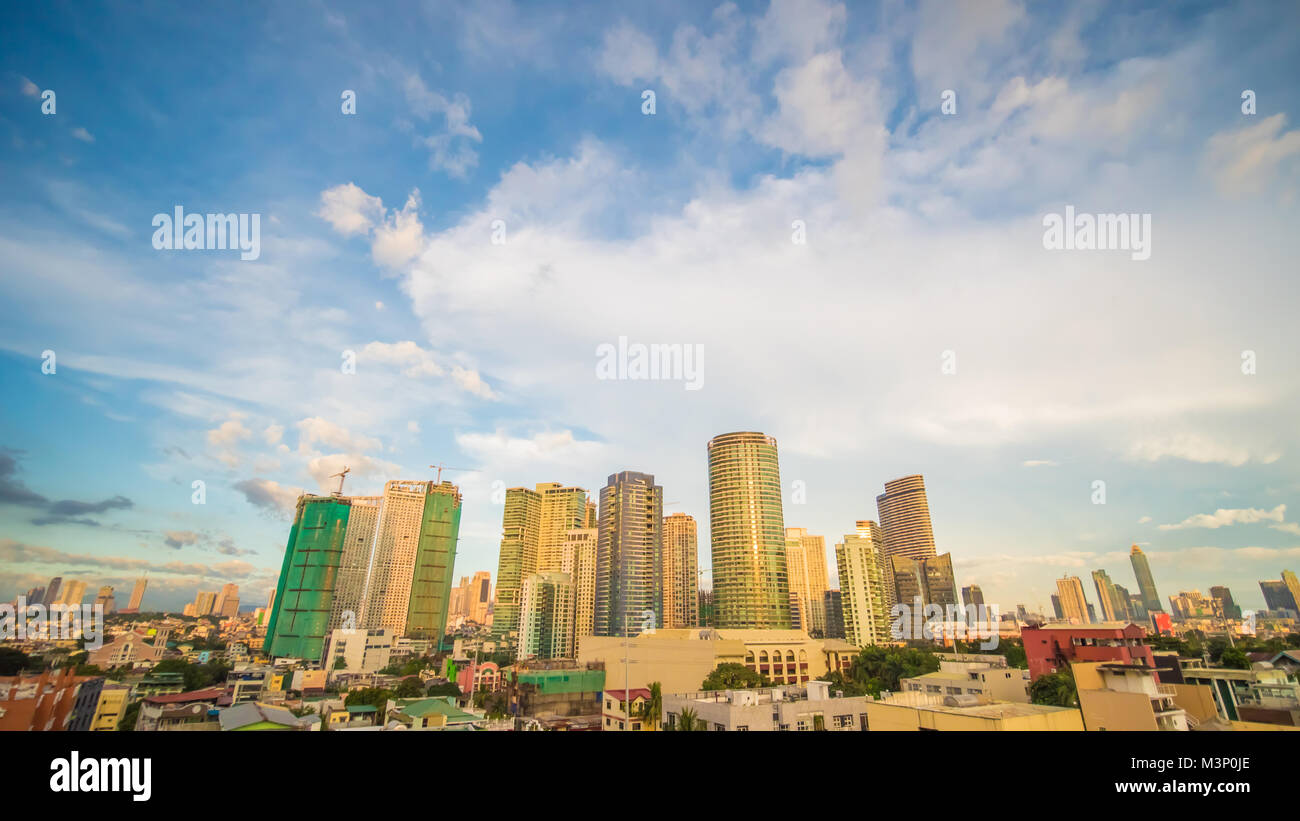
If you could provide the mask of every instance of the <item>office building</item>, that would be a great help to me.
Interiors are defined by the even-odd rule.
[[[698,550],[696,521],[692,516],[678,512],[663,518],[663,547],[664,567],[663,606],[664,628],[692,628],[698,624]]]
[[[1266,603],[1266,609],[1270,611],[1277,611],[1282,610],[1296,612],[1300,610],[1296,600],[1284,581],[1280,580],[1261,580],[1259,584]]]
[[[608,476],[607,484],[600,493],[596,574],[596,593],[594,634],[600,636],[635,635],[646,630],[663,628],[663,491],[649,474],[627,471]]]
[[[1089,617],[1088,606],[1081,580],[1076,576],[1066,576],[1056,581],[1057,590],[1063,618],[1074,624],[1090,624],[1093,620]]]
[[[41,604],[47,608],[59,601],[62,583],[62,577],[52,577],[45,589]]]
[[[1101,608],[1103,621],[1124,621],[1130,619],[1127,590],[1121,593],[1121,588],[1114,584],[1104,569],[1092,571],[1092,576]]]
[[[542,502],[540,494],[528,488],[516,487],[507,490],[504,504],[502,540],[500,544],[496,599],[493,618],[493,635],[502,640],[511,641],[517,638],[519,626],[521,586],[524,578],[537,572]]]
[[[712,576],[716,624],[723,628],[789,629],[790,621],[781,484],[776,439],[757,432],[736,432],[715,436],[707,445],[709,473]]]
[[[238,614],[239,602],[239,589],[237,584],[227,583],[222,587],[213,607],[213,613],[224,618],[233,618]]]
[[[891,622],[890,606],[886,580],[884,545],[869,534],[848,534],[835,547],[845,640],[859,647],[879,645],[891,642],[890,626]]]
[[[101,586],[94,601],[95,606],[102,607],[102,612],[106,615],[113,613],[115,609],[114,587],[110,586]]]
[[[573,644],[575,609],[575,590],[570,574],[559,572],[531,574],[523,580],[520,601],[521,615],[516,658],[521,660],[534,658],[543,659],[572,658],[574,654]]]
[[[135,613],[139,612],[143,601],[143,597],[147,586],[147,577],[141,576],[135,583],[129,601],[128,610]]]
[[[541,497],[541,509],[539,527],[537,572],[542,573],[562,572],[563,552],[567,541],[566,534],[569,530],[587,527],[588,498],[586,489],[575,487],[565,487],[557,483],[536,484],[535,492]]]
[[[911,475],[885,483],[885,492],[876,498],[880,524],[885,536],[888,557],[901,556],[916,560],[924,560],[936,555],[936,550],[924,480],[921,475]]]
[[[786,558],[791,600],[796,603],[792,609],[792,627],[804,630],[815,636],[823,636],[825,632],[824,595],[829,588],[829,582],[824,537],[808,534],[806,528],[786,528]],[[794,607],[798,609],[799,617],[797,622],[793,619]]]
[[[1216,602],[1217,613],[1225,619],[1234,620],[1240,620],[1242,616],[1241,608],[1235,602],[1229,588],[1225,586],[1211,586],[1210,591],[1211,598]]]
[[[1160,600],[1147,557],[1135,543],[1131,548],[1130,560],[1137,580],[1144,607],[1150,613],[1163,611],[1163,606]]]
[[[846,632],[844,619],[842,594],[840,590],[827,590],[823,597],[823,611],[826,619],[825,638],[844,640]]]
[[[1281,574],[1281,580],[1291,595],[1292,601],[1300,606],[1300,580],[1295,573],[1289,570],[1283,570]]]
[[[274,657],[289,657],[315,661],[321,658],[329,625],[339,561],[344,548],[350,508],[349,500],[343,497],[303,494],[298,500],[275,593],[263,651]]]
[[[979,585],[969,585],[962,588],[962,604],[967,607],[981,606],[985,604],[983,593]]]

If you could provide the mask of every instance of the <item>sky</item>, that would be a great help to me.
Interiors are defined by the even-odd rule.
[[[296,495],[333,489],[344,465],[349,493],[378,493],[387,479],[432,479],[439,462],[465,494],[455,576],[497,568],[502,488],[555,481],[597,490],[619,470],[653,473],[668,507],[700,521],[700,567],[709,567],[706,441],[724,431],[759,430],[778,439],[786,524],[825,536],[833,576],[833,543],[870,517],[886,480],[924,474],[939,552],[952,552],[959,585],[980,584],[989,603],[1045,609],[1058,577],[1078,574],[1096,605],[1090,572],[1100,568],[1135,593],[1129,545],[1147,551],[1161,596],[1226,584],[1246,609],[1264,606],[1257,582],[1300,567],[1296,193],[1300,186],[1300,8],[1293,3],[977,3],[396,3],[380,14],[348,4],[290,2],[207,10],[160,2],[133,6],[45,3],[6,8],[0,48],[0,601],[60,575],[115,587],[122,606],[137,575],[150,577],[146,606],[178,608],[196,592],[238,582],[245,605],[264,603],[279,570]],[[260,252],[155,248],[155,215],[183,212],[259,215]],[[1049,249],[1044,218],[1072,212],[1149,216],[1149,258],[1122,250]],[[597,350],[619,342],[702,346],[700,382],[599,378]]]

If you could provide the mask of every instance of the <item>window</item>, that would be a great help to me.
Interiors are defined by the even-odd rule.
[[[835,715],[833,718],[833,726],[838,729],[841,729],[853,726],[853,717],[850,713],[843,715]]]
[[[740,725],[735,728],[737,732],[738,731],[748,731],[749,729],[748,725]]]

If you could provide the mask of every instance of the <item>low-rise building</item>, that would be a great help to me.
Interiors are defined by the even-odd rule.
[[[113,731],[117,730],[119,722],[126,707],[130,702],[130,696],[131,688],[127,685],[115,683],[106,683],[100,691],[94,715],[90,727],[90,731]]]
[[[1230,722],[1239,721],[1300,727],[1300,685],[1291,681],[1285,671],[1275,668],[1268,662],[1253,664],[1250,670],[1203,667],[1187,667],[1182,670],[1183,679],[1189,683],[1207,685],[1213,691],[1215,707],[1219,717]]]
[[[218,729],[217,717],[219,704],[226,691],[224,687],[215,687],[194,691],[146,697],[142,703],[134,731],[177,731],[214,730]]]
[[[676,730],[684,712],[688,710],[711,731],[858,731],[866,729],[864,723],[869,696],[848,697],[831,694],[829,682],[813,681],[801,685],[743,690],[703,691],[663,696],[663,728]]]
[[[315,731],[320,729],[322,725],[321,717],[314,714],[298,717],[286,708],[254,701],[248,701],[219,710],[217,721],[220,731]]]
[[[940,670],[914,677],[900,679],[900,689],[904,691],[919,692],[941,695],[972,695],[983,696],[993,700],[1027,704],[1030,700],[1028,693],[1029,671],[1008,667],[1002,657],[991,657],[987,659],[963,661],[940,659]]]
[[[1081,712],[1077,709],[1034,704],[992,701],[980,696],[941,696],[927,693],[901,692],[891,694],[878,700],[869,700],[866,706],[866,729],[873,731],[1080,731],[1084,730]]]
[[[1073,662],[1098,662],[1137,663],[1152,668],[1156,667],[1151,648],[1144,642],[1148,631],[1133,622],[1106,622],[1094,624],[1077,624],[1059,623],[1023,628],[1022,638],[1031,679],[1063,669]]]
[[[649,688],[635,688],[629,691],[618,689],[605,691],[603,695],[602,718],[601,731],[647,731],[655,729],[655,722],[649,721],[642,713],[653,695]],[[631,700],[630,711],[628,702],[629,695]]]
[[[449,697],[431,697],[423,699],[398,700],[390,707],[389,714],[390,718],[400,722],[411,730],[433,730],[470,729],[475,722],[481,721],[483,717],[463,710],[454,703],[456,699]]]
[[[337,670],[349,672],[376,672],[389,666],[394,644],[397,638],[395,631],[387,628],[378,629],[340,628],[331,632],[327,638],[323,659],[324,669],[331,671]]]
[[[0,731],[64,731],[74,729],[89,729],[103,681],[101,677],[76,676],[70,667],[61,670],[47,669],[36,675],[0,676]],[[93,690],[94,698],[89,697]]]
[[[1187,731],[1200,720],[1178,704],[1179,688],[1185,688],[1184,699],[1196,698],[1196,685],[1177,685],[1158,682],[1153,668],[1135,664],[1076,662],[1070,666],[1075,681],[1085,729],[1091,731]]]

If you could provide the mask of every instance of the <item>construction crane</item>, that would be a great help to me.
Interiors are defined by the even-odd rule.
[[[341,472],[332,475],[328,478],[339,478],[339,489],[332,495],[341,496],[343,491],[344,480],[347,474],[350,473],[350,467],[344,466]]]
[[[436,483],[441,485],[441,474],[443,470],[458,471],[475,471],[479,468],[461,468],[446,466],[440,463],[436,465],[429,465],[428,468],[437,470],[437,476]]]

